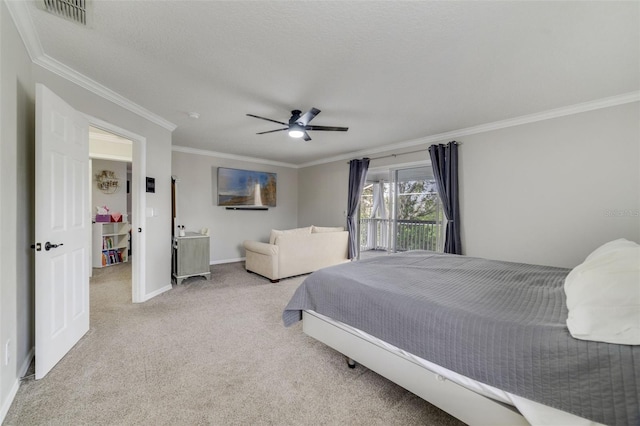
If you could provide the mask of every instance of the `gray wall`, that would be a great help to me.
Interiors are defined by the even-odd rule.
[[[31,62],[4,2],[0,2],[0,231],[3,240],[0,246],[0,365],[0,419],[4,416],[19,385],[18,379],[25,369],[34,341],[33,319],[34,315],[34,287],[33,254],[28,246],[33,242],[34,186],[34,168],[35,112],[34,107],[35,89],[31,73]],[[5,366],[5,344],[10,341],[10,362]]]
[[[640,242],[640,219],[637,215],[640,204],[640,104],[636,102],[466,137],[461,148],[461,195],[463,246],[467,254],[513,261],[571,267],[577,265],[596,247],[608,241],[622,237]],[[607,215],[612,211],[627,211],[632,214],[621,217]]]
[[[346,216],[348,189],[348,181],[349,169],[348,162],[345,160],[299,169],[298,215],[298,222],[300,226],[346,226]]]
[[[198,232],[206,226],[210,231],[210,258],[212,263],[218,263],[241,260],[245,256],[242,244],[244,240],[268,241],[270,229],[287,229],[296,227],[298,219],[298,174],[297,169],[243,161],[220,158],[213,156],[174,151],[172,155],[172,174],[178,178],[177,186],[178,190],[177,203],[178,225],[184,225],[187,231]],[[227,210],[223,207],[217,206],[217,167],[223,167],[277,173],[277,206],[266,211],[249,211]]]
[[[640,242],[640,219],[637,215],[640,208],[640,103],[627,104],[468,136],[460,138],[460,182],[462,218],[462,241],[465,254],[502,260],[567,267],[573,267],[601,243],[622,237]],[[306,225],[326,219],[327,222],[343,220],[343,211],[346,207],[346,189],[348,182],[348,168],[345,160],[299,169],[299,224]],[[412,154],[372,161],[370,167],[416,161],[421,154]],[[373,158],[403,150],[376,153]],[[424,144],[424,158],[429,158]]]

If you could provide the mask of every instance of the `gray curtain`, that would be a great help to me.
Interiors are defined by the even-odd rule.
[[[442,144],[429,146],[429,152],[439,195],[442,201],[444,211],[447,221],[445,236],[444,252],[454,254],[462,254],[462,249],[460,231],[460,212],[458,190],[458,161],[457,142],[451,141],[446,146]]]
[[[357,216],[358,207],[370,161],[368,157],[360,160],[356,159],[349,161],[349,177],[348,198],[347,221],[347,230],[349,233],[348,258],[352,259],[356,258],[358,251],[358,246],[357,223],[358,219]]]

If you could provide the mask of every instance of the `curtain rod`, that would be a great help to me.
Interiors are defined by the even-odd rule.
[[[404,155],[416,153],[426,151],[428,151],[428,148],[423,148],[423,149],[406,152],[405,152],[398,154],[391,154],[383,156],[377,157],[372,157],[374,158],[369,157],[369,160],[375,160],[393,157],[396,157],[400,155]],[[460,142],[452,141],[457,145],[462,145],[462,142]],[[349,164],[349,162],[346,163]]]

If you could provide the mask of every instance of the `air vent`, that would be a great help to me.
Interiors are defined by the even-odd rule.
[[[87,25],[88,10],[89,0],[40,0],[38,3],[42,9],[65,19],[82,25]]]

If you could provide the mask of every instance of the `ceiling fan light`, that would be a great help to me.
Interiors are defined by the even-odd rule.
[[[289,136],[293,138],[300,138],[304,136],[304,131],[301,126],[300,126],[296,124],[296,125],[291,126],[288,132]]]

